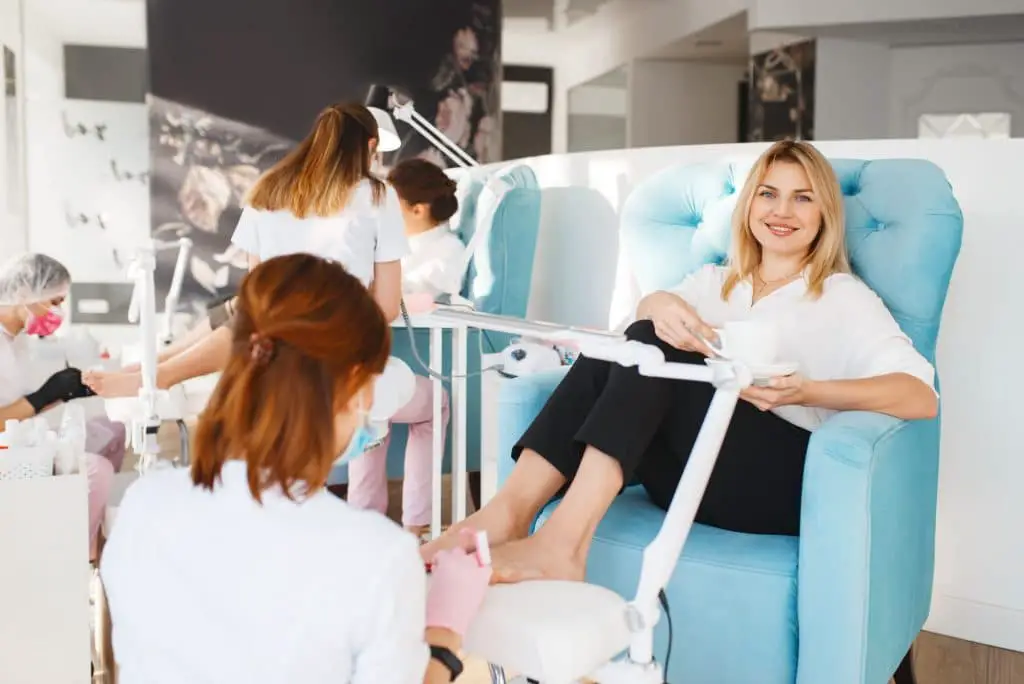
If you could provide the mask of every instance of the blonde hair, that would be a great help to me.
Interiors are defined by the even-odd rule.
[[[774,163],[790,163],[799,165],[806,174],[821,211],[821,227],[805,260],[807,288],[813,298],[822,295],[825,280],[834,273],[849,273],[850,269],[845,242],[845,218],[841,191],[833,168],[826,158],[810,143],[799,141],[780,141],[771,146],[756,162],[739,194],[732,218],[732,233],[728,261],[728,272],[722,287],[721,297],[727,300],[734,287],[740,282],[753,276],[761,263],[762,249],[750,229],[749,213],[755,193]]]
[[[385,195],[385,184],[371,172],[372,158],[369,141],[379,139],[379,130],[375,119],[368,109],[357,103],[334,104],[321,111],[311,132],[295,149],[257,180],[246,200],[255,209],[274,211],[287,209],[298,218],[305,218],[309,215],[328,216],[338,213],[347,205],[351,189],[366,178],[371,183],[374,203],[380,205]]]

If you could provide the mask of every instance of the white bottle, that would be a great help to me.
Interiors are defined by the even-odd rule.
[[[11,449],[18,448],[24,446],[24,439],[23,422],[13,419],[5,420],[5,425],[4,440],[7,447]]]

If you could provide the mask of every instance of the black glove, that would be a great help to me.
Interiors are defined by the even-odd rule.
[[[25,399],[30,403],[37,414],[48,406],[60,402],[70,401],[74,399],[87,397],[95,394],[90,388],[83,384],[80,370],[76,368],[66,368],[52,375],[38,391],[26,395]]]

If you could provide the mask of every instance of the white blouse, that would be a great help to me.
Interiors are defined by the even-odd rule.
[[[353,509],[325,490],[297,503],[272,490],[264,494],[262,507],[250,495],[244,462],[227,462],[220,483],[213,492],[193,487],[188,468],[150,472],[128,488],[103,555],[101,571],[113,622],[113,644],[122,684],[219,684],[232,681],[253,684],[421,684],[430,654],[424,640],[426,579],[415,538],[380,514]]]
[[[0,325],[0,407],[6,407],[33,391],[37,390],[40,386],[32,386],[32,375],[30,371],[31,355],[28,336],[23,333],[12,335]]]
[[[834,274],[826,280],[822,296],[816,299],[808,296],[806,280],[800,278],[779,288],[752,304],[753,290],[750,281],[739,282],[725,302],[721,297],[721,288],[727,273],[725,266],[706,265],[686,278],[674,292],[688,302],[708,325],[718,328],[728,321],[747,320],[767,321],[776,326],[779,334],[778,361],[783,362],[798,362],[802,375],[814,380],[860,379],[901,372],[914,376],[934,388],[935,369],[912,345],[878,295],[859,279],[849,274]],[[781,406],[772,411],[792,423],[809,430],[815,429],[837,411],[815,407]]]
[[[404,231],[404,222],[397,193],[388,185],[384,201],[379,205],[374,204],[371,182],[364,180],[354,188],[347,206],[338,214],[326,217],[311,216],[300,219],[287,210],[263,211],[245,207],[232,237],[232,242],[247,253],[263,260],[288,254],[308,253],[337,261],[367,286],[371,283],[375,263],[397,261],[409,254],[409,246]]]
[[[410,253],[402,259],[403,290],[406,294],[425,292],[435,296],[445,293],[458,294],[461,289],[461,273],[466,247],[462,242],[450,229],[446,223],[409,238]]]

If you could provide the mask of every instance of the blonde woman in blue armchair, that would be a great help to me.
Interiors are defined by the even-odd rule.
[[[771,327],[778,336],[778,358],[799,362],[799,371],[744,390],[696,518],[698,522],[725,529],[756,534],[797,535],[799,530],[804,461],[811,433],[833,413],[848,410],[875,411],[908,420],[934,417],[938,407],[933,368],[915,349],[878,296],[850,272],[846,250],[842,196],[831,164],[809,143],[785,141],[774,144],[757,162],[738,196],[727,265],[707,265],[688,276],[676,290],[650,293],[640,301],[628,338],[661,347],[668,361],[699,363],[711,352],[701,340],[717,340],[715,329],[727,322],[752,320]],[[583,357],[577,361],[513,449],[516,466],[498,495],[464,523],[489,532],[496,581],[511,582],[539,578],[582,580],[589,547],[599,521],[624,485],[639,480],[655,504],[668,508],[714,391],[708,384],[643,377],[634,369]],[[566,493],[546,522],[533,536],[527,536],[537,512],[562,489]],[[456,543],[457,525],[449,534],[421,549],[425,558]]]

